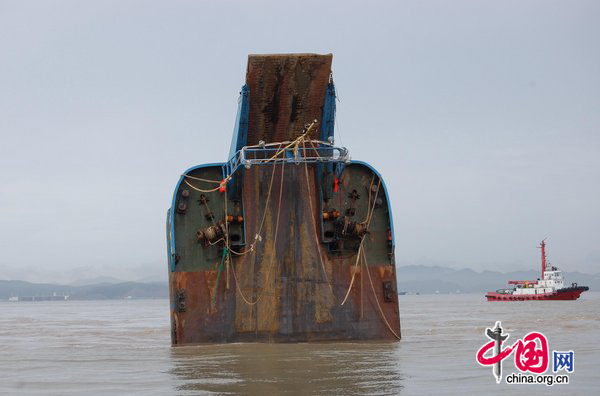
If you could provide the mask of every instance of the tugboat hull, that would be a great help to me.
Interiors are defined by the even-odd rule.
[[[590,289],[586,286],[578,286],[577,283],[572,283],[571,286],[565,286],[563,276],[559,268],[548,263],[545,250],[546,246],[545,239],[540,243],[541,255],[541,276],[536,280],[514,280],[508,281],[509,285],[514,285],[514,289],[500,289],[495,292],[489,292],[485,295],[488,301],[517,301],[540,300],[577,300],[583,292]]]
[[[589,290],[589,287],[585,286],[578,286],[576,287],[571,287],[560,289],[550,293],[531,295],[510,295],[493,292],[489,292],[486,296],[488,301],[518,301],[541,300],[577,300],[583,292]]]

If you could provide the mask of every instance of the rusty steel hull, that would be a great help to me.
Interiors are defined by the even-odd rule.
[[[172,340],[173,345],[218,342],[260,341],[287,342],[339,340],[400,339],[400,326],[394,258],[393,227],[388,196],[381,176],[367,164],[359,162],[335,163],[287,163],[282,159],[238,170],[221,189],[209,182],[223,178],[224,163],[199,166],[186,171],[176,187],[167,223]],[[303,55],[250,56],[246,83],[250,88],[247,136],[241,130],[245,145],[292,140],[301,135],[297,129],[309,120],[323,118],[326,87],[329,83],[331,56]]]
[[[249,88],[250,102],[248,137],[248,145],[258,144],[260,140],[267,142],[277,142],[291,140],[300,134],[304,125],[316,119],[321,120],[327,87],[331,72],[332,55],[301,54],[292,56],[286,55],[249,55],[246,82]],[[313,137],[318,137],[313,133]]]

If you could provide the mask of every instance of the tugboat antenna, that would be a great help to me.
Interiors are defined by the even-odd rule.
[[[544,238],[541,243],[539,247],[540,249],[541,247],[542,266],[541,277],[540,279],[544,280],[544,273],[546,270],[546,263],[545,244],[545,240],[548,238]]]

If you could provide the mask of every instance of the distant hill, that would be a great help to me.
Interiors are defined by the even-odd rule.
[[[438,292],[443,293],[454,293],[458,291],[462,293],[482,293],[506,287],[509,280],[536,280],[540,275],[539,271],[521,271],[504,273],[493,271],[476,272],[470,269],[463,269],[457,270],[445,267],[416,265],[397,266],[398,290],[413,293],[417,292],[425,294]],[[565,272],[564,276],[567,284],[575,282],[581,285],[589,286],[591,290],[600,290],[600,274],[587,274],[576,272]]]
[[[397,266],[398,290],[411,293],[431,294],[436,292],[443,293],[482,293],[506,287],[508,280],[536,280],[539,276],[539,272],[534,270],[503,273],[494,271],[487,271],[479,272],[468,269],[462,269],[458,270],[445,267],[416,265]],[[15,280],[0,280],[0,300],[16,296],[33,296],[40,297],[69,295],[72,300],[121,299],[129,297],[137,299],[152,298],[168,298],[168,286],[166,282],[127,282],[117,281],[111,278],[96,279],[102,282],[89,284],[90,280],[80,281],[70,285],[62,285],[42,283],[33,283]],[[588,274],[576,272],[568,272],[564,274],[567,284],[575,282],[581,285],[589,286],[591,291],[600,290],[600,274]]]
[[[130,297],[135,299],[152,298],[168,298],[168,287],[166,282],[153,282],[149,283],[131,282],[107,283],[87,284],[79,286],[73,285],[64,285],[33,283],[15,280],[0,280],[0,299],[7,299],[11,297],[20,297],[31,296],[35,297],[60,296],[68,295],[71,300],[123,299]]]
[[[104,276],[94,277],[96,278],[86,279],[80,279],[70,283],[69,286],[82,286],[100,284],[107,284],[124,283],[124,281],[116,278]]]

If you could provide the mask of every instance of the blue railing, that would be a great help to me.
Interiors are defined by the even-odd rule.
[[[285,148],[280,147],[292,142],[287,142],[275,144],[265,144],[253,146],[246,146],[236,152],[224,165],[224,177],[233,176],[240,167],[244,167],[248,169],[256,165],[264,165],[276,163],[293,163],[297,164],[306,163],[350,163],[349,151],[343,147],[336,147],[329,143],[320,141],[305,141],[312,145],[309,147],[298,147],[298,145]]]

